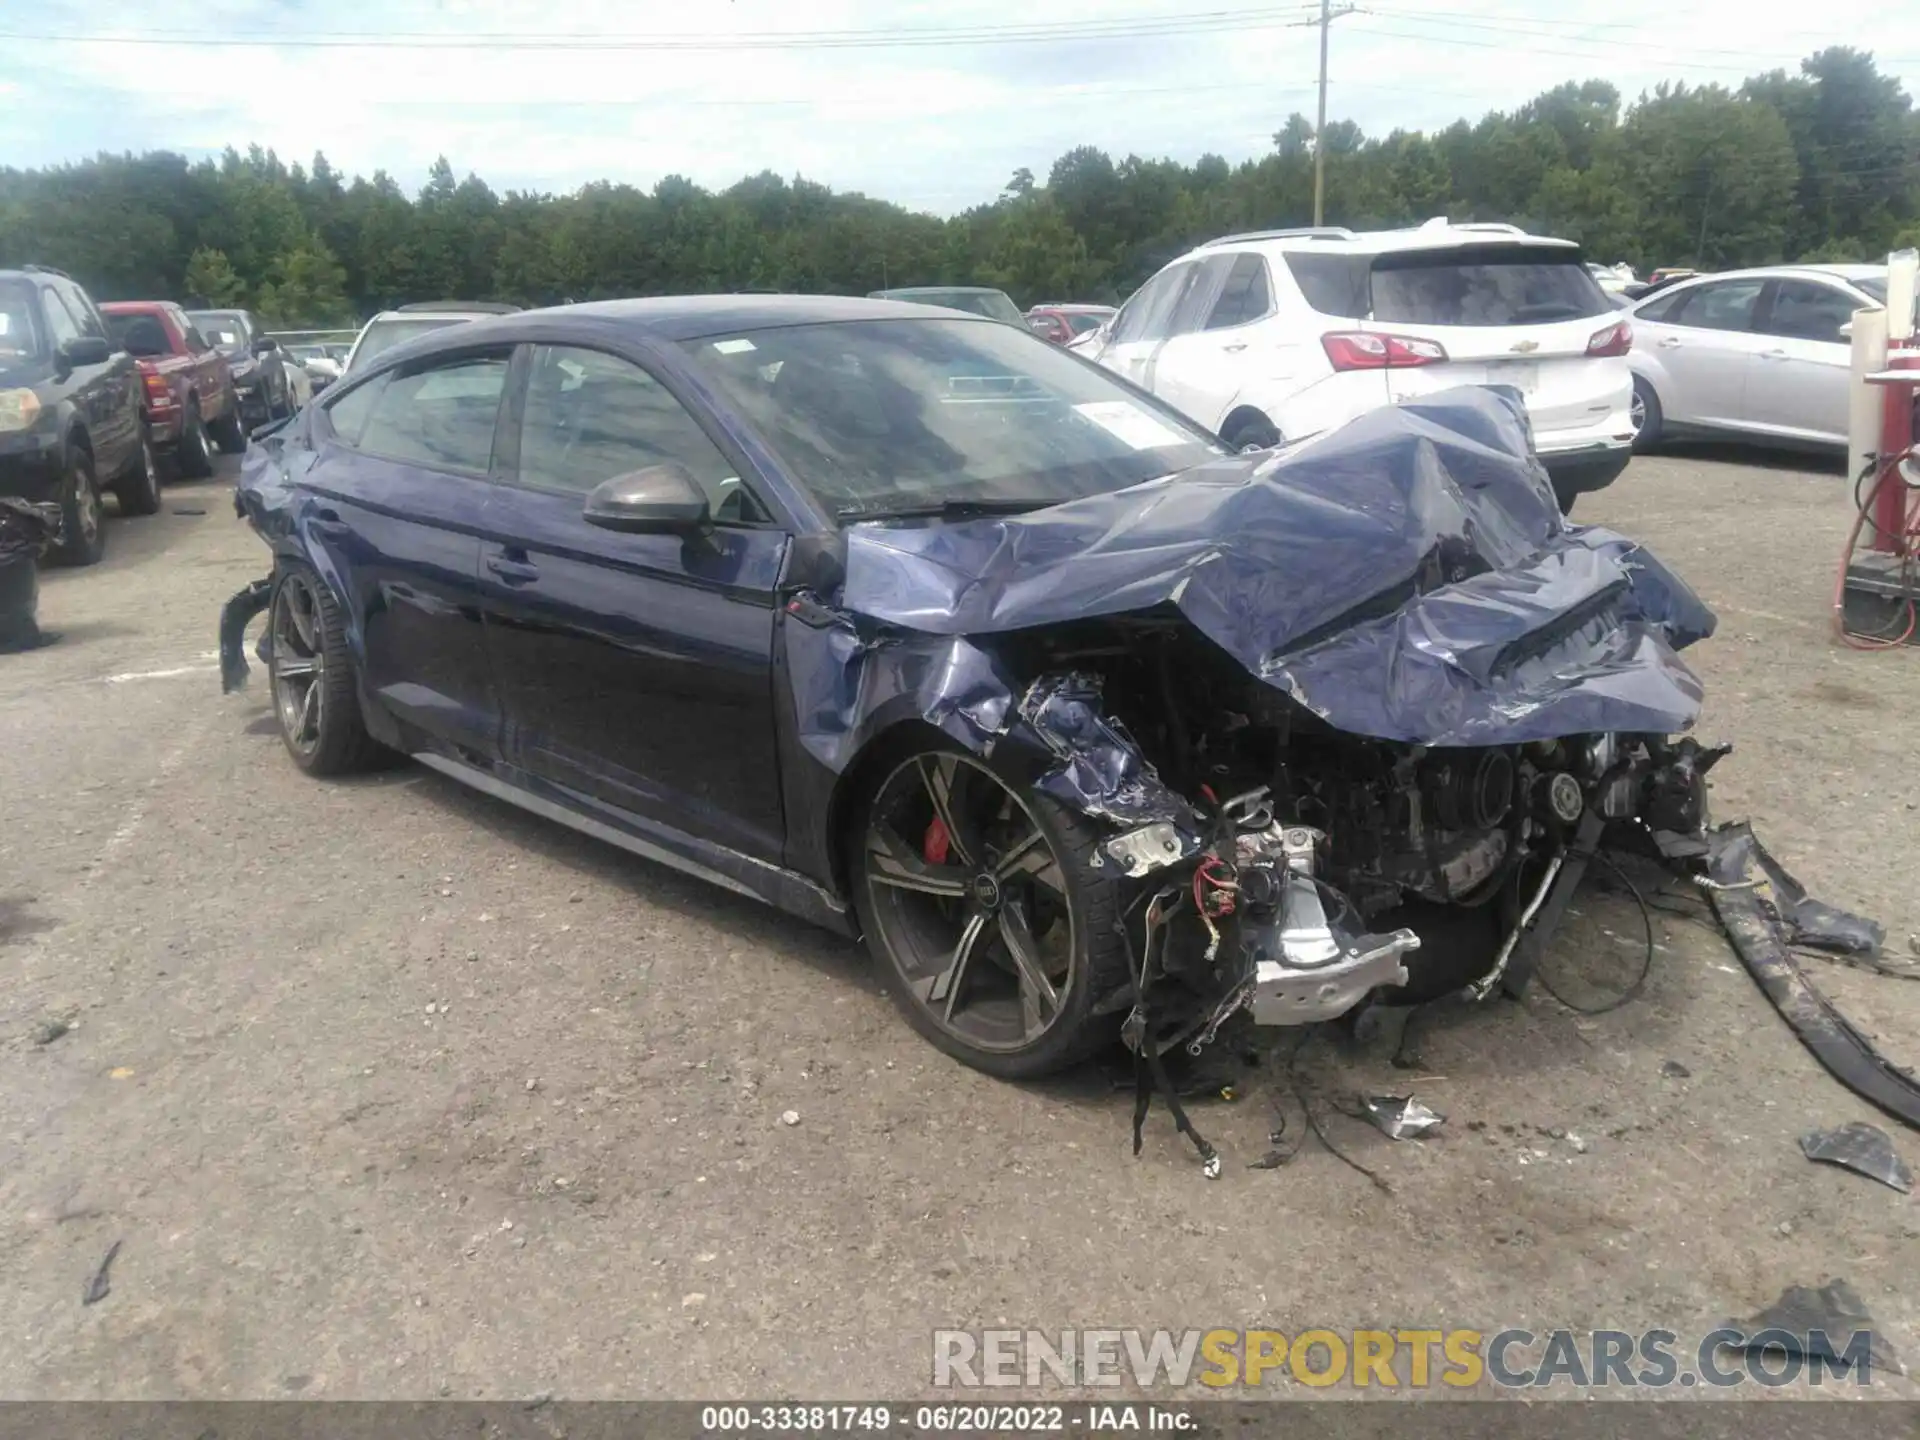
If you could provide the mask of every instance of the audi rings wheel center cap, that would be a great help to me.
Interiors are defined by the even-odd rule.
[[[992,911],[998,908],[1002,899],[1002,892],[998,880],[990,873],[982,872],[973,879],[971,886],[973,899],[983,910]]]

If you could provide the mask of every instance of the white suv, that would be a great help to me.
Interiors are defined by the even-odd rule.
[[[1262,447],[1335,428],[1367,410],[1462,383],[1511,385],[1525,396],[1537,449],[1564,507],[1579,493],[1607,485],[1626,467],[1632,449],[1630,326],[1610,304],[1571,242],[1529,235],[1510,225],[1434,220],[1414,229],[1359,233],[1337,228],[1278,230],[1230,236],[1200,247],[1165,267],[1131,298],[1085,354],[1179,409],[1237,448]]]
[[[518,313],[518,306],[485,302],[428,302],[404,305],[395,310],[380,312],[367,322],[357,336],[342,368],[343,374],[356,372],[386,350],[435,330],[496,315]]]

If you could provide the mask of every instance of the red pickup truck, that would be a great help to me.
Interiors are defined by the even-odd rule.
[[[224,453],[239,453],[247,443],[229,363],[199,335],[180,306],[168,302],[136,301],[100,305],[115,342],[135,358],[141,375],[144,419],[149,440],[157,455],[183,477],[198,478],[211,474],[214,444]]]

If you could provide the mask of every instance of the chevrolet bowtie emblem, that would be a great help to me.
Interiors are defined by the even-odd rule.
[[[1530,340],[1522,340],[1511,347],[1512,353],[1531,353],[1539,348],[1538,342]]]

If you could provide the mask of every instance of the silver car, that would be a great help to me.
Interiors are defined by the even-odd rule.
[[[1850,368],[1850,323],[1856,310],[1885,302],[1888,271],[1884,264],[1775,266],[1696,277],[1650,295],[1629,309],[1634,339],[1627,359],[1634,375],[1633,420],[1640,450],[1664,437],[1688,433],[1740,435],[1790,444],[1844,447],[1847,442]]]

